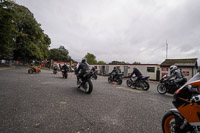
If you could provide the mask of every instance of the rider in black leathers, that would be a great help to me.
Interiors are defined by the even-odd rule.
[[[63,66],[62,67],[62,71],[63,69],[65,73],[66,72],[70,69],[69,68],[66,64],[65,62]]]
[[[116,67],[114,67],[113,72],[112,70],[111,74],[113,81],[117,76],[119,73]]]
[[[134,82],[135,82],[141,79],[142,78],[142,74],[138,69],[134,67],[133,70],[133,71],[129,77],[132,77],[135,73],[136,78]]]
[[[173,65],[171,66],[170,67],[170,77],[169,75],[168,80],[172,78],[173,77],[175,77],[174,82],[174,83],[182,86],[187,80],[184,76],[181,70],[176,67],[178,66]]]
[[[79,64],[77,69],[76,70],[76,74],[78,74],[77,77],[77,82],[80,78],[81,80],[83,76],[87,71],[91,70],[89,68],[89,64],[88,66],[87,62],[85,58],[83,58],[80,64]],[[81,71],[80,73],[78,72]]]

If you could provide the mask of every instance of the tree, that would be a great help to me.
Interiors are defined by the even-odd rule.
[[[97,64],[96,57],[96,56],[90,53],[86,53],[88,54],[84,57],[87,59],[88,64],[91,64],[89,65],[93,64]]]
[[[73,61],[69,55],[69,53],[67,49],[66,50],[64,46],[60,46],[59,48],[50,49],[50,59],[53,59],[55,61],[59,61],[68,62]]]
[[[136,61],[132,64],[142,64],[140,62],[136,62]]]
[[[98,64],[102,64],[101,65],[107,64],[103,61],[98,61],[97,65]]]
[[[50,45],[51,41],[48,35],[44,34],[44,33],[40,26],[41,26],[35,19],[33,15],[29,10],[29,9],[23,6],[17,4],[13,2],[3,1],[1,2],[0,3],[0,24],[7,25],[5,26],[0,25],[0,35],[2,35],[0,40],[0,44],[2,44],[0,48],[2,50],[0,53],[0,58],[5,58],[5,55],[12,56],[13,56],[14,59],[18,60],[22,60],[26,61],[31,60],[42,60],[48,58],[49,54],[49,50],[48,49]]]
[[[108,64],[130,64],[123,61],[113,61],[110,63]]]

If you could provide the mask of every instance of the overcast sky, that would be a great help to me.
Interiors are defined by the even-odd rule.
[[[135,61],[143,63],[158,64],[162,63],[166,58],[166,39],[168,43],[168,58],[199,58],[200,52],[200,0],[120,0],[15,0],[19,4],[25,6],[32,12],[44,31],[51,39],[51,48],[57,48],[61,45],[65,46],[69,51],[70,56],[79,62],[88,52],[94,54],[97,60],[98,61],[102,60],[108,63],[114,60],[123,61],[131,63],[135,62]]]

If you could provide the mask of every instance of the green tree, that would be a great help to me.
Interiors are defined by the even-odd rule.
[[[0,25],[0,34],[6,34],[9,36],[2,36],[1,40],[0,38],[0,43],[4,45],[1,46],[2,53],[1,51],[0,58],[5,58],[5,55],[12,56],[17,60],[22,60],[26,61],[31,60],[42,60],[48,58],[49,54],[49,50],[48,49],[50,45],[51,41],[48,35],[44,34],[44,33],[40,26],[41,26],[35,19],[33,15],[29,10],[29,9],[23,6],[17,4],[13,2],[2,1],[0,4],[0,24],[3,24],[7,26],[8,27],[3,27]]]
[[[123,61],[113,61],[110,63],[108,64],[130,64]]]
[[[136,62],[136,61],[132,64],[142,64],[140,62]]]
[[[89,65],[93,64],[97,64],[96,56],[90,53],[86,53],[88,54],[84,57],[87,59],[88,64],[91,64]]]
[[[60,46],[59,48],[50,49],[50,58],[54,60],[54,61],[58,61],[69,62],[74,60],[69,56],[69,53],[67,49],[66,50],[64,46]]]
[[[98,64],[100,64],[103,65],[107,63],[103,61],[98,61],[97,65]]]

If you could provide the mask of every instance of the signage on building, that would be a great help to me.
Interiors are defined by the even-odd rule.
[[[162,67],[162,71],[168,71],[168,67]]]
[[[189,76],[190,72],[189,74],[189,71],[183,71],[183,75],[185,76]]]

